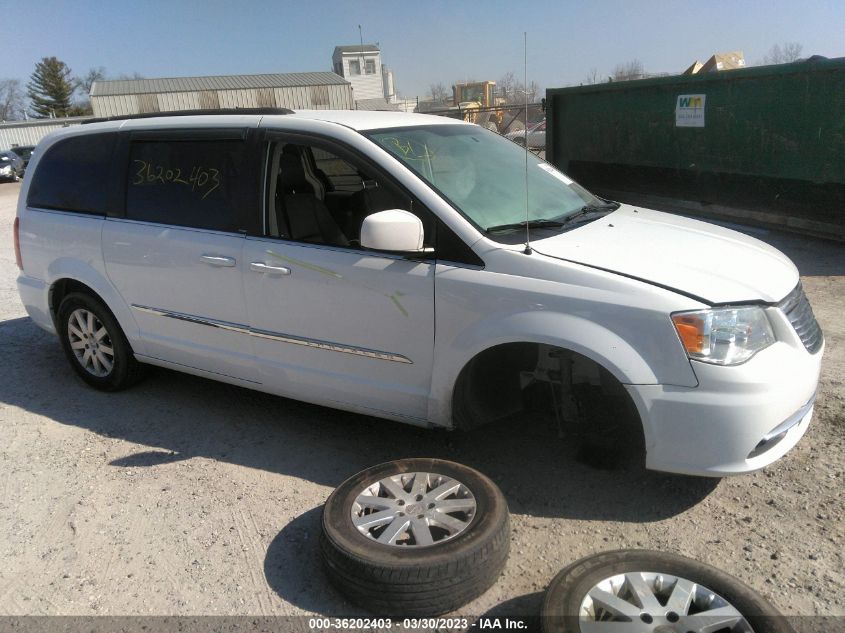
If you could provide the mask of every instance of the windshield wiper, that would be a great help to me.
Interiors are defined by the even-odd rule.
[[[488,233],[522,229],[547,228],[558,228],[564,226],[565,222],[546,219],[536,219],[534,220],[524,221],[499,225],[489,227],[484,230]]]
[[[607,214],[619,209],[619,203],[609,202],[600,204],[589,204],[584,206],[579,210],[564,219],[562,223],[564,225],[572,222],[585,216],[596,213]]]

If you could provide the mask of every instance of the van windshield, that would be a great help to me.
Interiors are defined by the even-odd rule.
[[[509,140],[478,126],[447,124],[371,131],[364,134],[395,156],[433,187],[482,230],[503,225],[526,222],[526,151]],[[580,211],[587,205],[602,205],[601,201],[548,163],[529,153],[527,159],[528,209],[527,220],[561,220]]]

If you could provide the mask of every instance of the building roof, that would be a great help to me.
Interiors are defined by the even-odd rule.
[[[334,72],[307,72],[303,73],[208,76],[98,81],[93,83],[90,93],[91,97],[139,94],[225,90],[237,90],[261,88],[294,87],[326,85],[345,85],[350,83]]]
[[[0,129],[15,127],[29,127],[73,125],[85,121],[90,120],[93,116],[77,116],[73,117],[45,118],[23,120],[7,121],[0,121]]]
[[[356,44],[354,45],[343,45],[335,47],[333,55],[339,53],[350,53],[355,54],[363,52],[379,52],[379,46],[372,44]]]
[[[357,110],[370,111],[401,111],[398,105],[389,102],[384,98],[371,98],[369,99],[355,99],[355,105]]]

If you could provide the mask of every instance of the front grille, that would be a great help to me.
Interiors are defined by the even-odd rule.
[[[816,353],[822,346],[824,340],[822,331],[813,313],[812,308],[803,290],[800,282],[791,293],[777,305],[783,311],[806,348],[811,354]]]

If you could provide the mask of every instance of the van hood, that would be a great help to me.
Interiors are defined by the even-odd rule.
[[[610,271],[668,288],[713,304],[755,301],[774,303],[784,298],[798,284],[799,274],[793,263],[777,249],[744,234],[715,225],[662,212],[622,205],[619,209],[604,217],[564,233],[532,242],[532,248],[543,255]]]

